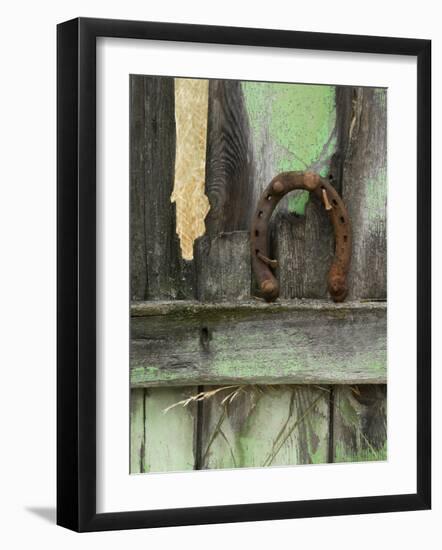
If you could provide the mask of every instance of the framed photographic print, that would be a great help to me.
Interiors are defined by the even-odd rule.
[[[430,41],[425,40],[80,18],[58,25],[58,524],[77,531],[90,531],[426,509],[430,508]]]

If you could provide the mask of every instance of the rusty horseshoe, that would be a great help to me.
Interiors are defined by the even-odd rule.
[[[268,231],[270,218],[277,205],[284,195],[294,190],[306,190],[316,195],[324,206],[330,218],[335,233],[335,255],[328,276],[328,289],[333,301],[340,302],[344,300],[348,291],[346,278],[351,258],[351,229],[349,217],[344,204],[338,193],[327,180],[312,172],[285,172],[276,176],[266,188],[259,199],[256,212],[252,220],[251,235],[251,248],[252,266],[263,296],[267,302],[275,301],[279,294],[279,284],[272,271],[277,265],[276,260],[269,259],[268,246]]]

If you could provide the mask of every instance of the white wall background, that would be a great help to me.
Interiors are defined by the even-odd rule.
[[[244,545],[258,549],[292,545],[305,548],[328,548],[355,547],[359,549],[436,547],[442,519],[441,471],[442,458],[441,417],[441,315],[441,292],[438,282],[441,278],[440,211],[442,192],[438,180],[438,154],[441,150],[442,44],[438,3],[430,0],[394,2],[379,0],[358,4],[351,0],[300,2],[277,0],[263,4],[225,0],[220,3],[171,0],[155,3],[126,0],[83,0],[56,2],[9,2],[2,8],[0,114],[1,161],[0,228],[1,250],[0,293],[0,381],[0,545],[9,549],[43,546],[48,549],[104,546],[110,550],[129,544],[149,548],[240,548]],[[434,440],[434,509],[430,512],[421,512],[239,524],[77,535],[55,526],[55,159],[55,63],[56,57],[55,24],[77,16],[99,17],[293,29],[298,30],[429,38],[433,40],[433,146],[434,156],[433,228],[434,355],[433,362]]]

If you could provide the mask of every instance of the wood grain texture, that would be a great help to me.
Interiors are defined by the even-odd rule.
[[[238,389],[231,388],[219,392],[205,404],[202,431],[202,469],[275,466],[281,465],[325,463],[328,456],[328,433],[329,419],[328,390],[306,386],[258,386]]]
[[[187,398],[195,393],[195,388],[182,388],[171,387],[165,388],[145,389],[145,414],[144,431],[145,443],[144,472],[182,471],[194,469],[195,461],[196,407],[192,404],[187,407],[177,406],[166,412],[168,407]]]
[[[193,298],[195,294],[195,279],[194,264],[182,259],[175,223],[175,205],[170,202],[174,182],[175,144],[174,78],[131,75],[130,79],[130,121],[131,247],[131,299],[162,299]],[[183,389],[175,388],[131,390],[131,473],[192,469],[194,465],[194,439],[195,429],[194,410],[171,411],[164,416],[163,409],[197,390],[193,387]]]
[[[174,384],[289,383],[303,384],[364,383],[384,383],[386,379],[386,309],[383,303],[350,303],[336,304],[287,301],[269,305],[258,302],[206,304],[195,302],[146,303],[137,305],[133,311],[137,316],[132,317],[131,382],[133,387]]]
[[[342,189],[343,199],[347,206],[353,229],[352,260],[349,275],[349,299],[386,299],[387,250],[386,235],[387,171],[387,90],[378,88],[353,88],[352,117],[348,132],[348,140],[344,163]]]
[[[131,164],[140,169],[131,172],[131,270],[131,298],[162,301],[133,303],[131,372],[134,460],[133,471],[160,471],[199,468],[221,468],[380,459],[385,456],[386,307],[385,303],[347,303],[337,306],[327,301],[326,276],[333,253],[333,232],[322,206],[301,193],[288,197],[272,220],[271,252],[278,259],[282,298],[315,298],[321,301],[283,301],[272,306],[248,300],[250,269],[245,234],[257,195],[274,175],[284,170],[314,170],[329,178],[342,195],[354,224],[360,224],[351,286],[352,298],[385,299],[385,278],[382,274],[386,263],[383,202],[386,187],[381,167],[386,144],[382,121],[386,116],[382,93],[367,89],[210,81],[206,189],[211,208],[206,220],[207,234],[195,243],[195,262],[181,261],[173,208],[163,214],[171,226],[158,219],[147,233],[146,215],[151,199],[162,208],[170,198],[175,150],[174,121],[165,115],[173,108],[173,85],[132,77],[144,100],[131,98]],[[225,389],[193,409],[174,408],[164,415],[162,410],[187,396],[213,388],[213,384],[247,385],[226,408]],[[146,183],[146,172],[157,178],[163,168],[169,191]],[[282,385],[251,397],[257,383]],[[158,246],[152,262],[147,262],[153,242]],[[172,165],[160,168],[164,158]]]
[[[166,412],[167,408],[191,396],[197,391],[195,387],[178,388],[174,387],[166,388],[132,388],[130,403],[130,474],[167,471],[181,471],[195,468],[196,444],[196,406],[192,404],[185,408],[178,406]]]
[[[208,142],[206,176],[206,191],[210,204],[210,210],[206,219],[206,234],[215,235],[222,232],[229,232],[249,229],[251,210],[250,200],[253,193],[253,184],[252,153],[249,132],[249,125],[240,81],[211,80],[209,86]]]
[[[197,283],[197,296],[200,301],[213,301],[246,300],[250,298],[251,270],[249,235],[248,231],[237,231],[229,233],[221,233],[216,236],[205,236],[197,240],[195,244],[195,259],[198,276]]]
[[[145,389],[131,389],[130,400],[130,473],[140,473],[144,471],[145,445],[145,435],[144,431],[145,411],[144,401]]]
[[[333,447],[333,462],[351,462],[381,460],[387,460],[387,436],[386,385],[360,385],[355,387],[343,386],[336,386],[334,390]]]
[[[280,297],[288,299],[299,298],[330,299],[327,287],[327,277],[334,255],[334,239],[333,228],[322,204],[313,195],[305,207],[305,215],[301,216],[284,210],[277,212],[271,221],[271,244],[272,256],[279,263],[275,273],[280,285]]]
[[[306,217],[297,215],[283,210],[279,210],[274,214],[270,228],[270,253],[272,258],[276,259],[278,263],[275,271],[275,275],[278,280],[280,289],[279,296],[283,299],[303,298],[304,294],[307,258],[306,257],[305,235],[306,225]]]
[[[132,300],[142,300],[147,298],[148,290],[146,236],[144,227],[145,211],[145,155],[144,151],[145,117],[144,77],[132,77],[130,79],[130,255],[131,287],[130,294]]]
[[[175,144],[174,78],[131,75],[130,81],[130,156],[131,210],[130,220],[131,226],[131,299],[165,299],[190,298],[194,296],[193,279],[193,270],[181,257],[179,241],[176,231],[175,207],[170,201],[174,180]]]

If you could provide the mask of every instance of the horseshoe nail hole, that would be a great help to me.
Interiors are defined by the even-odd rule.
[[[259,251],[259,249],[256,249],[255,252],[256,255],[258,255]]]
[[[263,215],[263,211],[259,211],[258,213],[258,217],[261,218]]]
[[[345,219],[342,215],[340,218],[341,223],[345,224],[343,223],[345,223]]]
[[[266,197],[269,202],[272,198],[272,195],[270,194],[268,195],[266,196],[268,197]]]
[[[347,242],[348,237],[346,236],[348,235],[344,235],[343,238],[344,242]]]
[[[257,230],[255,230],[255,236],[258,236],[259,235],[259,231]]]
[[[329,181],[331,181],[335,178],[334,177],[331,173],[328,177]]]
[[[333,205],[337,206],[338,203],[337,202],[335,199],[332,199],[332,201]]]

